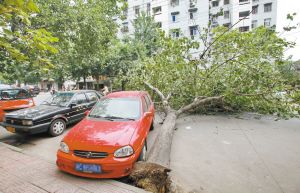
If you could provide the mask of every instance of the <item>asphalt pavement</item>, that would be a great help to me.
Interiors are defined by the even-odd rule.
[[[177,183],[181,184],[183,188],[186,192],[200,193],[300,193],[300,120],[296,119],[275,121],[273,117],[264,117],[244,115],[240,117],[220,115],[212,116],[193,116],[183,117],[178,120],[177,125],[172,145],[171,160],[171,165],[172,173]]]

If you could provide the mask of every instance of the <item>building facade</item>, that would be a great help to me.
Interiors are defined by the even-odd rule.
[[[199,38],[198,35],[203,28],[211,28],[222,25],[229,27],[233,26],[234,29],[238,28],[241,31],[248,31],[262,25],[269,27],[276,28],[277,12],[277,0],[127,0],[128,4],[128,8],[124,12],[124,16],[123,20],[119,20],[120,26],[119,36],[129,35],[133,33],[134,30],[133,23],[136,18],[142,11],[149,15],[153,16],[159,27],[174,38],[183,36],[193,38]],[[247,18],[239,22],[238,21],[243,18]]]

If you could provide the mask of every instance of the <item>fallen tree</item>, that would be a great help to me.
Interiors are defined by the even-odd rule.
[[[132,89],[147,89],[155,93],[155,98],[161,101],[162,109],[165,114],[165,118],[158,136],[155,141],[153,149],[149,150],[147,163],[137,163],[130,177],[135,185],[154,192],[170,192],[168,185],[170,184],[168,177],[172,140],[177,118],[182,114],[196,109],[220,105],[227,109],[246,111],[254,111],[262,113],[284,116],[297,115],[290,96],[298,90],[283,76],[282,69],[286,64],[283,55],[284,50],[292,45],[277,36],[274,31],[262,27],[246,33],[241,33],[236,30],[228,32],[226,28],[218,28],[213,31],[213,35],[219,39],[203,49],[207,56],[201,55],[200,59],[192,59],[190,54],[192,49],[199,48],[199,43],[186,38],[174,39],[162,35],[160,49],[155,56],[144,59],[141,64],[129,72],[129,85],[132,85]],[[284,96],[277,93],[285,92]],[[202,39],[205,46],[206,40]]]

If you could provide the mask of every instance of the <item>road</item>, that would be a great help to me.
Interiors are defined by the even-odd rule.
[[[171,167],[173,176],[186,192],[200,193],[300,193],[300,119],[295,119],[274,121],[273,117],[263,117],[259,119],[255,116],[250,116],[246,115],[238,118],[231,116],[219,115],[221,116],[191,116],[180,118],[177,123],[177,129],[173,139],[171,157]]]

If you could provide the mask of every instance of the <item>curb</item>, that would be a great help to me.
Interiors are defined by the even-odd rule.
[[[23,153],[23,150],[19,148],[5,143],[1,142],[0,141],[0,145],[3,146],[4,146],[14,151],[21,153]]]

